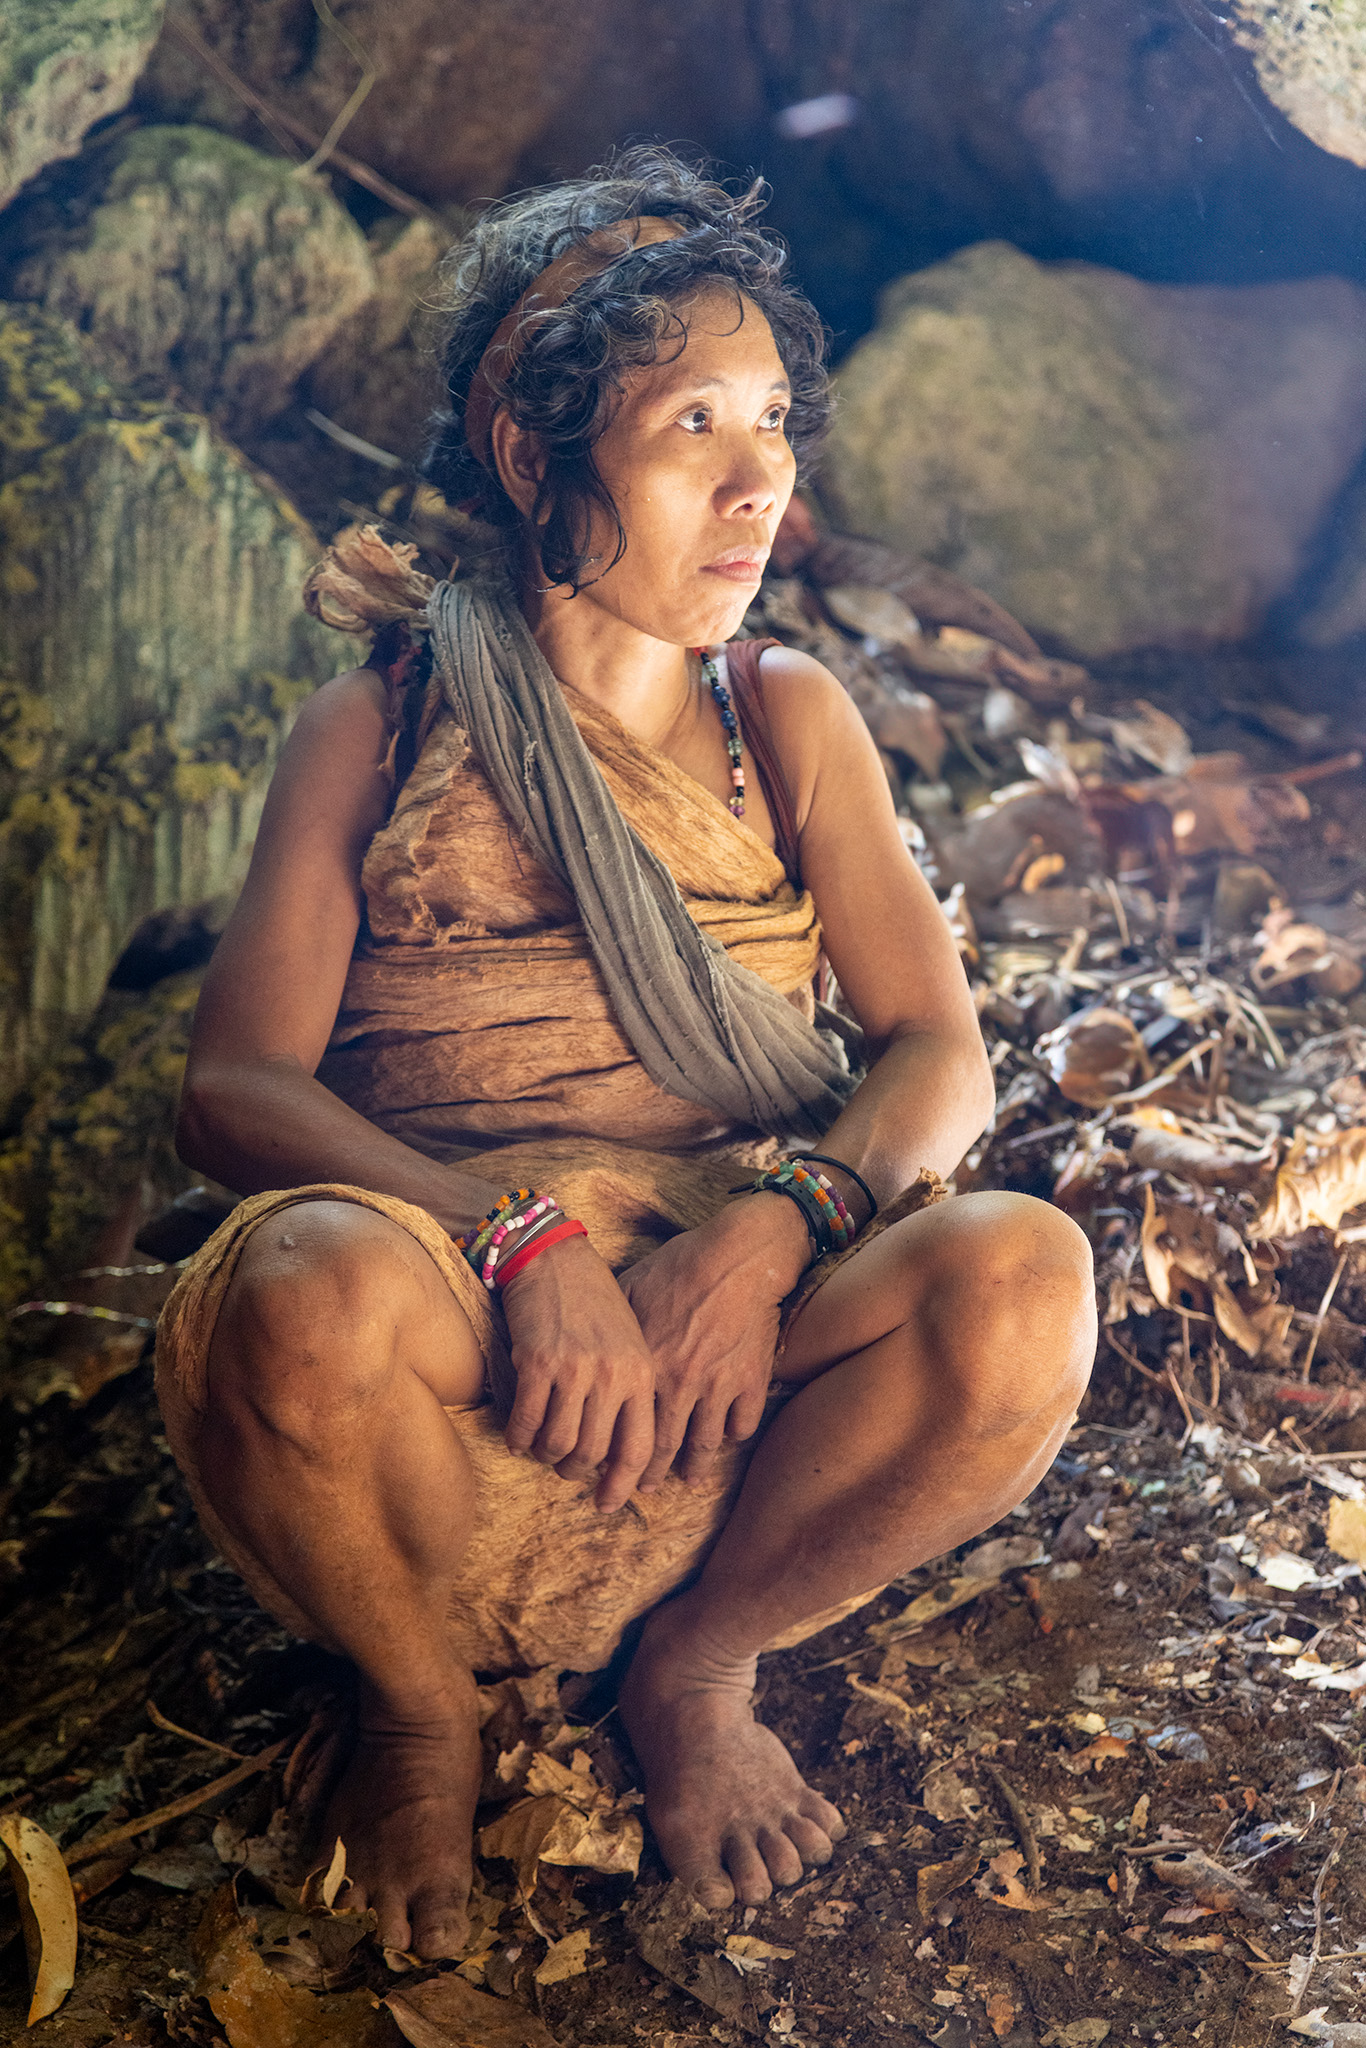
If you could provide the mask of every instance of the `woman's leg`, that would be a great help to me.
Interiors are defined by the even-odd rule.
[[[759,1649],[792,1625],[942,1553],[990,1525],[1031,1490],[1052,1460],[1084,1391],[1095,1351],[1095,1310],[1089,1246],[1062,1212],[1026,1197],[986,1193],[941,1204],[893,1226],[832,1275],[795,1321],[781,1365],[782,1378],[800,1389],[777,1415],[757,1450],[735,1509],[696,1587],[655,1613],[623,1687],[621,1709],[646,1775],[650,1819],[667,1862],[709,1905],[758,1901],[830,1854],[830,1840],[844,1830],[835,1809],[804,1785],[781,1743],[753,1720],[750,1704]]]
[[[383,1943],[433,1956],[457,1954],[465,1942],[473,1814],[481,1769],[474,1680],[451,1656],[444,1623],[475,1509],[469,1463],[442,1407],[478,1402],[484,1364],[472,1329],[426,1252],[399,1226],[355,1204],[308,1202],[270,1217],[250,1237],[227,1293],[208,1358],[208,1406],[198,1446],[203,1489],[227,1529],[329,1641],[355,1661],[361,1680],[360,1742],[328,1816],[329,1837],[340,1832],[357,1892],[347,1903],[376,1908]]]

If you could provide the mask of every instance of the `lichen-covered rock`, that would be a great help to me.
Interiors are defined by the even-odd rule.
[[[1090,657],[1145,644],[1177,645],[1245,637],[1295,584],[1317,532],[1366,444],[1366,293],[1338,278],[1242,288],[1159,287],[1089,265],[1041,265],[1004,243],[978,245],[888,288],[878,328],[855,349],[839,375],[840,405],[821,484],[838,524],[922,555],[985,589],[1025,623]]]
[[[6,0],[0,11],[0,207],[6,206],[20,186],[52,162],[75,155],[89,126],[124,107],[161,27],[165,0]]]
[[[1234,0],[1231,23],[1235,39],[1251,51],[1261,87],[1285,116],[1321,148],[1366,168],[1366,0]]]
[[[94,1010],[116,957],[143,918],[167,905],[204,903],[240,882],[271,768],[298,701],[346,660],[335,638],[304,615],[299,589],[318,548],[309,530],[202,418],[121,398],[95,368],[77,336],[29,306],[0,306],[0,1031],[0,1115],[31,1069]]]
[[[348,320],[375,293],[375,276],[365,237],[320,178],[300,178],[289,163],[204,128],[141,128],[92,147],[77,163],[52,172],[0,221],[0,273],[7,298],[32,302],[80,327],[110,373],[146,396],[173,390],[191,406],[211,412],[237,439],[284,408],[298,380]]]

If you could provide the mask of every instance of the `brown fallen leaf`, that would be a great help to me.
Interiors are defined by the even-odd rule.
[[[534,1981],[542,1986],[563,1981],[586,1973],[588,1966],[588,1952],[591,1945],[591,1935],[589,1929],[580,1929],[552,1942],[544,1958],[534,1973]]]
[[[1227,1264],[1242,1250],[1236,1232],[1213,1215],[1179,1202],[1157,1203],[1151,1184],[1144,1187],[1144,1214],[1139,1238],[1145,1272],[1152,1294],[1161,1307],[1170,1307],[1182,1277],[1208,1286],[1225,1277]]]
[[[1294,1237],[1315,1225],[1336,1232],[1347,1214],[1366,1202],[1366,1126],[1356,1126],[1322,1136],[1299,1131],[1275,1177],[1274,1190],[1250,1224],[1250,1235],[1255,1239]]]
[[[557,2048],[556,2040],[536,2015],[515,2001],[492,1996],[473,1987],[456,1973],[444,1973],[420,1984],[390,1993],[383,2002],[412,2048]]]
[[[1260,1918],[1270,1918],[1271,1908],[1234,1873],[1228,1871],[1196,1847],[1182,1848],[1172,1847],[1151,1857],[1148,1866],[1160,1881],[1190,1893],[1195,1904],[1217,1912],[1237,1912]]]
[[[1122,751],[1149,763],[1166,776],[1182,776],[1190,769],[1194,757],[1187,733],[1177,720],[1144,699],[1135,699],[1136,717],[1109,721],[1114,744]]]
[[[1270,910],[1258,935],[1263,948],[1250,973],[1254,986],[1262,996],[1302,978],[1307,980],[1317,995],[1341,998],[1354,994],[1363,981],[1363,969],[1354,951],[1345,941],[1329,934],[1314,923],[1295,921],[1294,913],[1283,905]]]
[[[996,2039],[1003,2039],[1013,2031],[1016,2018],[1016,2008],[1010,1997],[1004,1992],[995,1992],[986,2000],[985,2011]]]
[[[636,1875],[643,1846],[643,1831],[638,1817],[594,1780],[589,1760],[583,1751],[575,1751],[572,1769],[542,1751],[533,1758],[526,1779],[529,1797],[519,1800],[480,1831],[480,1854],[505,1858],[516,1864],[521,1901],[531,1898],[540,1862],[591,1868],[607,1873]]]
[[[950,1860],[921,1867],[917,1873],[917,1907],[922,1919],[928,1919],[936,1906],[943,1898],[972,1879],[980,1866],[981,1857],[975,1849],[967,1848]]]
[[[1222,1146],[1183,1133],[1142,1125],[1135,1131],[1128,1158],[1134,1166],[1158,1170],[1199,1184],[1233,1190],[1251,1186],[1268,1172],[1272,1156],[1269,1151],[1255,1153]]]
[[[865,708],[865,719],[879,748],[908,755],[928,781],[937,781],[948,745],[948,738],[939,709],[932,698],[921,692],[903,690]]]
[[[1366,1564],[1366,1502],[1335,1497],[1330,1501],[1327,1534],[1328,1546],[1339,1556],[1359,1564]]]
[[[822,592],[823,601],[833,617],[846,628],[886,645],[910,650],[918,647],[923,638],[920,622],[907,604],[889,589],[851,583],[827,585]]]
[[[874,1642],[885,1645],[919,1629],[941,1616],[981,1595],[999,1582],[999,1574],[988,1575],[962,1575],[939,1582],[928,1591],[912,1599],[899,1614],[886,1620],[868,1625],[865,1633]]]
[[[1069,1019],[1039,1041],[1034,1051],[1046,1061],[1057,1087],[1067,1099],[1097,1109],[1150,1077],[1153,1068],[1132,1020],[1115,1010],[1098,1007]]]
[[[10,1814],[0,1820],[0,1841],[14,1886],[28,1961],[31,1995],[26,2025],[30,2026],[56,2012],[74,1984],[77,1946],[77,1914],[70,1876],[58,1845],[39,1825],[22,1815]]]
[[[206,2000],[232,2048],[386,2048],[393,2040],[388,2020],[367,1991],[318,1995],[272,1970],[252,1943],[258,1926],[254,1916],[240,1914],[230,1884],[212,1897],[195,1942],[205,1962],[195,1991]]]
[[[991,1903],[1021,1911],[1048,1911],[1048,1901],[1029,1893],[1018,1875],[1026,1860],[1020,1850],[1006,1850],[990,1859],[986,1871],[974,1887],[978,1896]]]
[[[941,1821],[973,1820],[981,1813],[983,1806],[982,1798],[975,1788],[964,1781],[951,1766],[944,1764],[927,1774],[920,1791],[921,1803],[934,1818]]]

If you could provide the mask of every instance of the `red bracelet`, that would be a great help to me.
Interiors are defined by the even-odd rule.
[[[537,1234],[533,1242],[518,1251],[505,1263],[500,1263],[495,1270],[495,1284],[499,1290],[522,1270],[543,1251],[558,1243],[577,1235],[587,1237],[587,1232],[582,1223],[572,1219],[566,1219],[551,1228]]]

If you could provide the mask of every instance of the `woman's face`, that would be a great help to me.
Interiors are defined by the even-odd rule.
[[[674,358],[629,374],[614,420],[594,448],[598,470],[619,511],[627,545],[622,559],[584,588],[575,602],[591,603],[658,640],[681,646],[705,646],[731,638],[757,590],[777,526],[789,502],[795,479],[795,457],[784,432],[791,390],[768,323],[753,302],[720,289],[702,295],[678,308],[688,338]],[[610,561],[617,540],[608,518],[594,511],[590,552]]]

